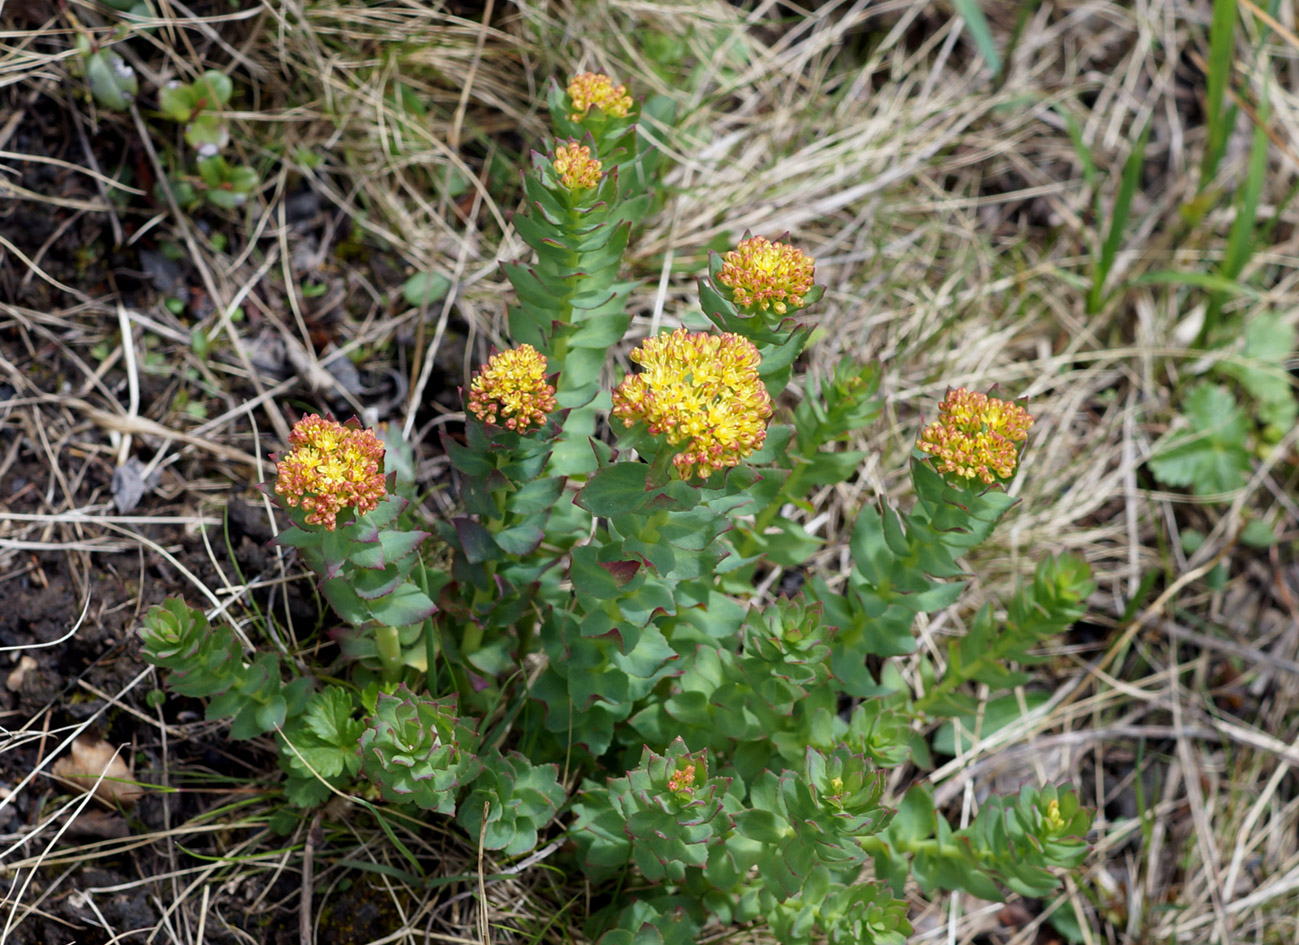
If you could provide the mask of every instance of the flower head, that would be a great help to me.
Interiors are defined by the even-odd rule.
[[[796,309],[803,306],[803,297],[813,286],[815,261],[797,248],[781,242],[772,242],[758,235],[742,240],[736,249],[726,253],[717,280],[731,289],[736,306],[764,311],[772,309],[783,316],[791,306]]]
[[[346,425],[317,415],[308,415],[295,424],[290,434],[291,451],[277,462],[277,477],[274,489],[289,507],[301,506],[307,512],[306,521],[332,531],[336,526],[337,515],[342,509],[353,508],[359,516],[375,509],[385,494],[384,473],[384,446],[371,429],[361,427],[353,421]]]
[[[928,425],[920,436],[917,448],[934,458],[935,468],[941,473],[954,475],[968,480],[978,478],[987,484],[1010,478],[1015,474],[1021,448],[1034,421],[1025,409],[1015,404],[962,388],[949,390],[939,407],[939,418]]]
[[[493,354],[472,379],[467,408],[481,421],[492,424],[499,423],[509,429],[522,434],[545,423],[546,415],[556,408],[555,389],[546,379],[547,359],[530,345],[524,344],[517,348]]]
[[[614,85],[610,77],[602,73],[583,73],[574,77],[567,86],[567,91],[572,103],[573,111],[569,117],[572,121],[580,121],[585,118],[592,105],[597,106],[609,117],[624,118],[634,103],[624,85]]]
[[[683,328],[671,334],[648,339],[629,356],[643,371],[628,376],[613,393],[613,414],[630,427],[638,420],[644,420],[653,434],[665,434],[670,446],[685,446],[672,460],[682,480],[696,474],[704,478],[725,467],[732,467],[764,445],[767,419],[772,415],[771,400],[759,376],[760,355],[753,343],[735,334],[689,333]]]
[[[590,148],[571,140],[567,145],[557,146],[553,163],[561,182],[573,191],[597,187],[602,173],[602,163],[592,156]]]

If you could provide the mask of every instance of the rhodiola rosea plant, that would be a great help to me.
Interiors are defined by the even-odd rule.
[[[516,227],[535,257],[504,267],[517,295],[507,314],[511,346],[492,353],[464,392],[464,430],[441,440],[456,475],[458,515],[430,517],[412,502],[416,485],[384,470],[390,444],[358,423],[308,415],[297,424],[268,491],[285,515],[276,543],[294,550],[340,622],[333,631],[347,658],[346,671],[299,673],[303,656],[259,647],[176,599],[149,613],[140,632],[144,651],[178,695],[207,698],[209,719],[230,719],[234,739],[271,733],[280,745],[286,799],[308,808],[339,792],[455,818],[469,842],[517,858],[548,837],[570,837],[568,868],[595,887],[588,933],[607,942],[692,943],[710,924],[765,923],[782,942],[901,942],[910,930],[903,890],[965,890],[984,898],[1047,895],[1084,856],[1091,818],[1071,789],[1027,784],[1016,796],[986,798],[965,827],[953,828],[922,779],[898,795],[888,789],[893,768],[930,765],[925,735],[937,722],[976,714],[975,686],[995,694],[1026,682],[1038,646],[1081,616],[1091,585],[1088,567],[1075,557],[1046,558],[998,613],[986,605],[941,659],[921,659],[919,677],[906,680],[892,660],[915,652],[914,619],[956,604],[967,577],[961,557],[987,539],[1013,502],[1004,489],[1016,474],[1033,419],[1023,406],[965,388],[948,391],[909,459],[914,498],[905,511],[881,499],[859,509],[848,540],[851,569],[842,582],[811,569],[798,596],[769,598],[755,588],[774,569],[804,569],[823,543],[783,511],[804,504],[811,492],[852,478],[865,457],[843,446],[878,414],[876,366],[845,360],[792,399],[785,389],[812,332],[804,312],[821,297],[812,259],[786,241],[747,235],[699,279],[700,331],[683,327],[632,340],[629,371],[609,386],[609,355],[632,330],[622,256],[651,205],[657,158],[638,129],[639,107],[605,75],[586,74],[548,92],[557,137],[531,159]],[[643,107],[665,123],[672,110],[654,99]]]

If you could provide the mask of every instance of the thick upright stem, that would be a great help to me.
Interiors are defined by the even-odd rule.
[[[384,675],[391,679],[396,679],[400,674],[402,667],[402,658],[400,641],[396,627],[388,626],[380,626],[376,631],[375,640]]]
[[[762,535],[775,519],[786,502],[794,496],[807,464],[807,462],[797,461],[773,501],[756,516],[753,527],[745,537],[739,550],[742,556],[748,557],[758,550]]]

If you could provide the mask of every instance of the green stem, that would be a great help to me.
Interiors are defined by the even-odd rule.
[[[561,393],[572,388],[574,380],[564,368],[568,349],[568,337],[561,332],[560,337],[553,339],[549,355],[551,363],[550,369],[559,372],[558,389]],[[571,276],[564,280],[569,287],[567,297],[561,300],[556,320],[564,325],[571,324],[573,315],[572,296],[578,291],[579,277]],[[580,214],[571,201],[572,197],[570,192],[570,204],[566,221],[561,225],[565,231],[565,236],[571,241],[575,241],[580,221]],[[565,266],[569,271],[577,270],[581,263],[580,254],[575,250],[570,249],[565,260]]]
[[[529,652],[534,638],[536,625],[541,618],[535,606],[530,607],[523,620],[519,629],[516,662],[518,666],[523,667],[525,659]]]
[[[384,675],[390,679],[394,679],[400,674],[402,666],[401,649],[397,628],[385,625],[378,628],[375,634],[375,640]]]
[[[460,646],[462,658],[466,659],[482,645],[483,629],[481,623],[473,622],[465,626]],[[478,604],[478,594],[475,593],[475,604]]]
[[[740,554],[745,557],[751,556],[759,550],[761,539],[784,505],[794,494],[808,465],[805,458],[799,457],[772,502],[757,515],[753,526],[746,534],[739,550]]]
[[[893,852],[914,855],[925,853],[942,857],[946,856],[959,857],[962,851],[954,844],[945,846],[936,839],[904,840],[892,837],[887,841],[876,835],[859,837],[858,841],[864,850],[871,855],[884,855],[892,848]]]
[[[437,633],[434,621],[430,618],[426,618],[424,636],[426,663],[426,687],[430,694],[434,694],[434,689],[436,676],[437,642]]]
[[[953,672],[949,669],[948,674],[922,697],[915,702],[914,710],[920,713],[926,713],[933,704],[941,698],[950,694],[962,684],[977,678],[979,671],[989,665],[998,665],[1014,651],[1014,642],[1016,638],[1010,633],[1004,633],[998,641],[993,643],[991,647],[960,667],[959,671]]]
[[[657,543],[660,539],[659,529],[670,521],[670,513],[665,510],[659,510],[646,517],[640,529],[640,540],[652,544]]]

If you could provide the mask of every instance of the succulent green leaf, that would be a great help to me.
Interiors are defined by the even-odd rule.
[[[407,279],[402,288],[403,297],[407,304],[417,308],[429,306],[443,299],[451,287],[451,280],[440,273],[432,272],[420,272]]]
[[[244,674],[243,651],[233,632],[226,626],[211,627],[204,612],[188,606],[181,598],[173,597],[150,609],[143,619],[139,632],[144,657],[154,665],[170,671],[167,682],[171,689],[183,695],[199,697],[215,696],[241,684]]]
[[[374,714],[360,739],[362,771],[378,785],[384,798],[391,801],[405,801],[438,813],[450,815],[455,813],[458,789],[478,776],[482,766],[471,751],[472,733],[460,724],[454,713],[454,702],[423,699],[416,696],[401,685],[394,695],[379,693]]]
[[[425,594],[412,584],[406,583],[401,585],[392,593],[369,603],[370,614],[374,620],[389,626],[402,626],[419,623],[437,611],[437,607]]]
[[[133,70],[120,56],[108,49],[100,49],[90,54],[86,60],[86,76],[93,96],[101,106],[116,111],[127,111],[138,92],[138,81]]]
[[[641,507],[646,497],[648,467],[632,462],[623,462],[605,466],[596,472],[578,494],[575,504],[598,517],[609,517],[627,514]]]

